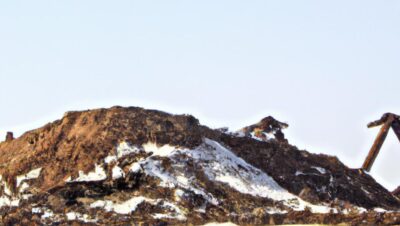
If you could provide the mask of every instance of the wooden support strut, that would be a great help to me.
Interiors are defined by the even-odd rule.
[[[373,164],[384,142],[391,127],[395,127],[394,130],[399,139],[400,139],[400,125],[395,114],[385,114],[382,118],[382,119],[375,122],[369,124],[368,127],[372,127],[377,126],[383,124],[379,133],[373,145],[370,150],[368,155],[362,167],[362,168],[368,172],[370,171]],[[396,121],[396,123],[392,122]]]
[[[392,128],[397,137],[398,137],[398,138],[400,142],[400,121],[398,118],[396,121],[395,119],[393,123],[392,124]]]

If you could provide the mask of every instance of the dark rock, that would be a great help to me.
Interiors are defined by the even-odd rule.
[[[14,140],[14,137],[12,132],[7,132],[5,141],[8,142]]]

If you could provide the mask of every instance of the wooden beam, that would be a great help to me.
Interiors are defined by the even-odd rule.
[[[362,167],[365,170],[369,172],[371,169],[373,164],[376,159],[377,155],[378,155],[381,148],[392,124],[395,119],[395,115],[391,114],[389,114],[383,125],[373,145],[370,150],[368,155]],[[386,117],[381,117],[383,118],[380,120],[378,120],[380,124],[383,120],[382,119]],[[371,124],[376,125],[376,123],[372,123],[368,125],[370,126]]]
[[[398,137],[398,138],[400,142],[400,121],[399,119],[395,119],[392,124],[392,128],[397,137]]]
[[[391,113],[385,113],[385,115],[384,113],[380,119],[373,122],[371,122],[366,126],[369,128],[371,128],[383,125],[388,119],[390,115],[394,115]]]

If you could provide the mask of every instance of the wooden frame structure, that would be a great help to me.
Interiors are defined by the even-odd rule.
[[[363,169],[368,172],[370,171],[374,162],[375,161],[384,142],[391,127],[400,141],[400,116],[392,113],[385,113],[379,120],[372,122],[368,124],[368,128],[370,128],[382,125],[381,129],[376,138],[373,145],[370,150],[368,155],[363,164],[362,169]]]

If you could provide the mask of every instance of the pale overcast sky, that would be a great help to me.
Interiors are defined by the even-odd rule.
[[[35,128],[61,117],[64,111],[116,105],[149,107],[176,113],[191,113],[200,119],[202,123],[212,127],[230,126],[233,130],[257,121],[263,116],[272,115],[291,124],[286,132],[291,143],[312,152],[336,155],[350,167],[360,167],[378,131],[365,128],[367,123],[380,117],[382,113],[390,111],[400,113],[400,1],[392,0],[378,1],[297,1],[239,1],[233,0],[207,1],[108,1],[96,0],[40,1],[1,1],[0,6],[0,137],[9,130],[19,135],[26,130]],[[390,190],[400,184],[399,172],[400,144],[392,132],[372,170],[372,175]]]

